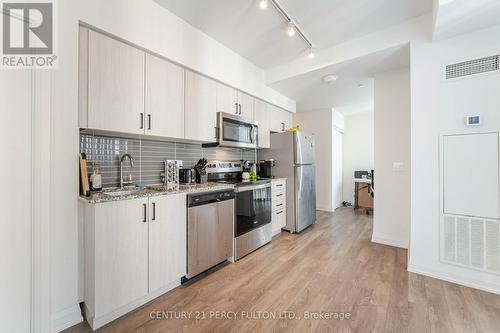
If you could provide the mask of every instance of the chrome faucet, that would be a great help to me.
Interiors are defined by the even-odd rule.
[[[124,185],[130,185],[133,183],[132,179],[132,175],[131,171],[134,165],[134,161],[131,155],[127,153],[122,156],[120,160],[120,188],[124,189]],[[127,181],[124,181],[123,174],[123,163],[126,158],[128,158],[130,163],[130,172]]]

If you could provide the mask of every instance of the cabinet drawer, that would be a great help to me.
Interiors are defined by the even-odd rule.
[[[272,191],[272,199],[273,201],[280,200],[285,200],[286,198],[286,191],[284,190],[275,190],[277,191]]]
[[[286,225],[286,211],[285,209],[281,209],[272,213],[272,228],[274,231],[278,231],[285,227]]]
[[[272,203],[272,211],[274,212],[280,210],[286,210],[286,201],[283,199],[279,200],[273,200]]]
[[[272,191],[278,191],[285,190],[286,186],[286,179],[281,179],[277,180],[273,180],[272,183]]]

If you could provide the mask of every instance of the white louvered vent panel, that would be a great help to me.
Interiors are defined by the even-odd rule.
[[[441,236],[442,260],[448,263],[455,264],[497,274],[500,274],[500,225],[499,221],[493,220],[486,220],[479,218],[471,218],[462,216],[444,215],[442,221],[442,232]]]
[[[444,226],[443,231],[444,245],[443,254],[444,260],[454,262],[456,257],[455,254],[456,249],[455,242],[455,217],[451,216],[445,216],[444,221]]]
[[[456,235],[457,241],[456,239],[457,247],[456,245],[457,251],[457,262],[463,265],[469,265],[469,256],[470,252],[469,241],[469,219],[459,217],[457,220]]]
[[[486,227],[485,225],[486,235],[486,269],[493,271],[500,271],[500,230],[498,221],[486,221]]]
[[[476,268],[483,269],[484,267],[484,221],[477,219],[471,219],[471,265]]]
[[[445,74],[446,80],[455,79],[485,73],[496,71],[500,70],[499,64],[500,56],[498,55],[488,57],[452,64],[446,66]]]

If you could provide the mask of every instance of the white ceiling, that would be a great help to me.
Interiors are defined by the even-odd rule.
[[[434,28],[434,39],[438,40],[448,38],[469,32],[489,27],[495,25],[500,24],[500,0],[436,0]]]
[[[272,88],[297,101],[297,111],[299,112],[333,107],[345,115],[363,112],[373,112],[373,102],[374,74],[400,68],[410,67],[410,54],[409,45],[389,49],[352,60],[327,67],[272,84]],[[330,73],[338,76],[338,80],[331,84],[323,82],[322,78]],[[363,89],[357,86],[363,84]]]
[[[301,56],[305,56],[306,46],[298,37],[289,38],[286,33],[286,25],[276,10],[271,5],[265,10],[260,10],[257,0],[154,0],[159,4],[207,34],[264,69],[286,63]],[[295,0],[279,0],[280,3],[312,41],[316,49],[322,49],[390,26],[432,11],[432,0],[317,0],[313,1]]]

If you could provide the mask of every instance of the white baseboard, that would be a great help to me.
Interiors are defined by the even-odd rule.
[[[500,295],[500,284],[491,284],[480,281],[469,280],[465,280],[458,276],[451,274],[439,271],[434,270],[419,266],[408,264],[407,270],[410,272],[438,279],[472,288],[496,294]]]
[[[377,234],[377,235],[373,234],[372,237],[372,242],[380,244],[392,246],[405,249],[408,249],[408,242],[399,239],[395,239],[395,238],[388,235]]]
[[[79,304],[75,304],[75,305],[71,307],[57,313],[51,315],[50,326],[51,332],[55,333],[62,331],[83,321],[83,316],[82,318],[81,310]]]
[[[333,208],[333,210],[330,208],[317,207],[316,210],[328,212],[333,212],[335,211]]]

